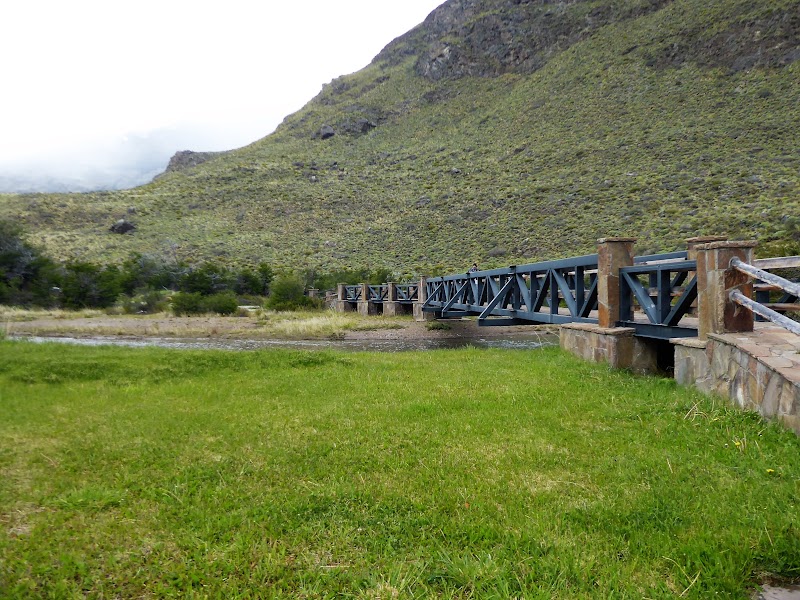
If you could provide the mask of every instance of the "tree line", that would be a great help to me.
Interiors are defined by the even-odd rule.
[[[271,265],[263,262],[253,267],[233,268],[208,261],[197,264],[189,264],[160,256],[134,253],[120,264],[100,265],[83,261],[57,262],[25,240],[22,229],[14,224],[0,220],[0,304],[27,307],[80,309],[85,308],[107,309],[116,306],[128,313],[150,313],[170,309],[176,314],[196,314],[210,312],[229,314],[235,312],[240,304],[261,305],[277,310],[322,307],[322,301],[307,297],[306,288],[334,289],[337,283],[382,283],[390,279],[391,273],[385,270],[353,270],[325,273],[316,270],[299,273],[276,272]]]

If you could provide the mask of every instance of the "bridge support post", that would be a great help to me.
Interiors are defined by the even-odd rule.
[[[350,303],[346,301],[346,284],[341,283],[337,285],[337,297],[335,303],[335,310],[338,312],[352,312],[353,309]]]
[[[369,284],[365,283],[360,284],[362,289],[361,294],[361,300],[358,301],[358,311],[361,316],[372,316],[377,314],[377,309],[376,304],[370,301],[370,295]]]
[[[427,299],[427,277],[422,277],[420,280],[418,292],[418,301],[413,304],[413,313],[415,321],[433,321],[436,317],[436,313],[423,311],[422,308]]]
[[[698,246],[710,243],[727,241],[727,236],[697,236],[699,237],[688,238],[686,239],[687,249],[687,260],[697,260]],[[689,314],[694,317],[697,317],[698,312],[697,305],[697,299],[692,304]],[[689,281],[696,273],[690,273],[688,275]]]
[[[754,247],[758,244],[754,241],[716,241],[697,246],[698,317],[698,338],[705,341],[710,333],[716,334],[753,331],[754,317],[751,311],[742,309],[730,300],[728,292],[737,287],[745,296],[752,297],[753,289],[748,276],[730,268],[729,263],[735,256],[744,262],[752,263]]]
[[[383,312],[384,316],[397,316],[402,314],[402,305],[397,300],[397,284],[393,282],[387,282],[387,296],[383,304]]]
[[[658,367],[658,350],[655,345],[635,336],[635,329],[616,326],[620,320],[632,320],[632,303],[628,302],[624,309],[620,297],[620,269],[634,264],[633,246],[636,238],[601,238],[598,242],[598,325],[573,323],[560,326],[560,343],[561,347],[587,360],[607,363],[614,368],[627,368],[639,373],[649,373],[656,372]],[[622,314],[625,309],[628,314]]]
[[[602,238],[598,240],[598,327],[603,328],[614,328],[619,320],[632,320],[632,314],[621,315],[620,286],[620,268],[634,265],[633,246],[636,238]]]

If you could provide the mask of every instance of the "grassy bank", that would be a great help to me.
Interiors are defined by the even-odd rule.
[[[799,438],[778,428],[659,379],[635,377],[581,362],[553,349],[534,352],[462,350],[396,354],[352,354],[279,351],[240,353],[70,347],[0,341],[0,597],[350,597],[703,598],[711,596],[742,598],[765,574],[800,577]]]

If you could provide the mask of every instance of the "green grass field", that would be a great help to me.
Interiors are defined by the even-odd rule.
[[[0,341],[0,596],[15,598],[283,597],[428,598],[744,598],[764,577],[800,578],[800,438],[663,379],[638,377],[579,361],[553,348],[539,351],[463,350],[386,354],[280,351],[242,353],[72,347]]]

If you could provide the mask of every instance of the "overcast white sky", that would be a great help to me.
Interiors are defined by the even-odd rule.
[[[294,112],[319,92],[323,83],[366,66],[385,45],[424,20],[443,0],[236,0],[209,2],[198,0],[9,0],[0,6],[0,168],[88,153],[100,153],[129,136],[146,137],[156,130],[171,129],[196,150],[221,150],[242,146],[271,132],[286,115]]]

